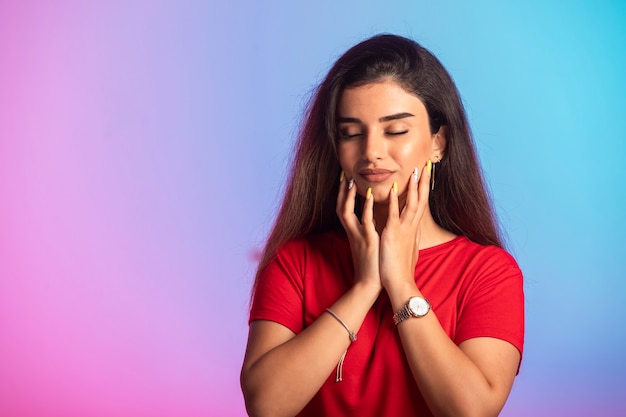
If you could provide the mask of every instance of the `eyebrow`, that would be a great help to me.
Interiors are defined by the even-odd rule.
[[[379,118],[379,122],[384,122],[401,119],[415,116],[413,114],[406,112],[402,112],[404,113],[399,113]],[[361,119],[350,117],[338,117],[337,120],[338,123],[362,123]]]

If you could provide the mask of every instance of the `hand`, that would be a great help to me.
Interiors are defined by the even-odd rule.
[[[416,180],[416,175],[411,175],[407,189],[405,205],[400,214],[398,196],[394,189],[390,190],[388,216],[387,223],[381,234],[379,259],[381,282],[384,288],[389,292],[390,288],[404,283],[414,285],[414,271],[418,259],[421,230],[420,223],[428,203],[430,187],[430,173],[427,167],[423,167],[420,178]]]
[[[373,208],[374,202],[371,196],[365,200],[361,222],[354,213],[356,193],[356,186],[353,181],[349,180],[342,175],[337,201],[336,212],[347,234],[352,253],[355,273],[355,283],[360,282],[378,287],[378,291],[382,290],[379,268],[379,255],[380,239],[375,227],[373,216]]]

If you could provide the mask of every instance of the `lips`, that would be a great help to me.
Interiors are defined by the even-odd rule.
[[[376,168],[377,169],[363,169],[358,172],[360,176],[369,182],[381,182],[386,180],[391,177],[394,173],[394,171],[384,169],[380,169]]]

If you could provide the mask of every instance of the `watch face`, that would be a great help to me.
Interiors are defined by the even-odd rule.
[[[414,297],[409,300],[409,308],[414,316],[421,317],[427,314],[430,308],[429,304],[425,299],[418,297]]]

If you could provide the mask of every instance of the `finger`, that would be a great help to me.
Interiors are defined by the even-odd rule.
[[[414,266],[417,262],[419,257],[419,247],[421,236],[421,227],[418,227],[416,231],[415,240],[413,251],[413,262]]]
[[[346,196],[347,191],[345,175],[343,169],[340,174],[339,183],[339,189],[337,197],[336,206],[336,213],[341,220],[342,216],[343,208]]]
[[[395,222],[399,217],[399,208],[398,197],[397,193],[398,187],[397,182],[394,182],[389,192],[388,218],[387,222]]]
[[[420,220],[423,215],[429,199],[432,162],[429,160],[426,166],[422,170],[422,174],[420,179],[418,183],[418,196],[417,211],[416,215]]]
[[[418,202],[418,182],[420,177],[419,173],[419,169],[416,167],[410,177],[409,181],[407,194],[405,206],[402,212],[401,219],[403,221],[406,219],[410,219],[409,222],[414,218],[417,212]]]
[[[354,212],[356,193],[356,187],[353,179],[345,181],[348,178],[344,178],[343,184],[340,185],[340,192],[338,197],[337,212],[339,218],[346,231],[352,234],[358,233],[359,222]]]
[[[371,237],[372,233],[376,233],[373,215],[374,199],[372,193],[371,187],[367,190],[364,204],[362,218],[361,222],[364,228],[366,233]]]

